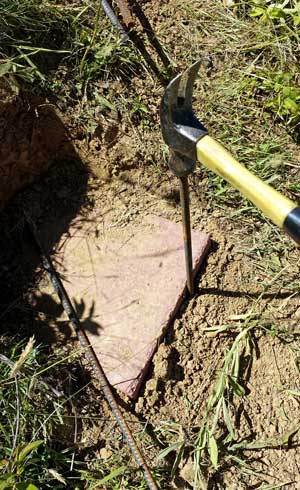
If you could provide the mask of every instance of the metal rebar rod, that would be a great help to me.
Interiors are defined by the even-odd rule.
[[[190,217],[189,194],[189,190],[188,177],[187,176],[183,177],[179,177],[180,187],[180,195],[182,214],[183,231],[184,243],[185,259],[187,280],[187,287],[191,296],[195,295],[194,294],[194,285],[193,268],[192,245],[191,232]]]
[[[121,39],[125,42],[129,42],[129,37],[127,33],[117,18],[111,7],[107,1],[108,0],[101,0],[101,2],[103,9],[113,26],[116,27],[120,35]]]
[[[127,0],[116,0],[116,2],[119,8],[121,14],[123,18],[124,24],[125,22],[126,27],[130,27],[133,23],[133,19],[131,13]]]
[[[159,490],[146,463],[142,454],[129,428],[119,407],[112,390],[101,365],[90,343],[86,334],[81,325],[81,323],[62,282],[57,271],[55,269],[50,257],[45,250],[40,240],[36,229],[34,223],[27,219],[28,224],[38,252],[41,257],[44,268],[47,272],[54,288],[69,319],[71,324],[77,335],[87,360],[92,368],[93,372],[101,387],[122,432],[129,446],[135,460],[142,472],[150,490]]]
[[[150,42],[160,58],[166,68],[170,68],[171,62],[155,34],[149,21],[143,10],[139,4],[138,0],[132,0],[131,2],[133,9],[141,24]]]

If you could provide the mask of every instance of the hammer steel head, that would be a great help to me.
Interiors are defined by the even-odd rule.
[[[170,156],[169,167],[177,177],[182,177],[187,175],[193,171],[197,159],[196,152],[196,145],[200,138],[206,135],[207,131],[194,114],[192,108],[192,95],[194,82],[201,62],[200,60],[195,63],[185,72],[176,76],[168,85],[163,96],[160,109],[160,117],[163,139],[170,149]]]

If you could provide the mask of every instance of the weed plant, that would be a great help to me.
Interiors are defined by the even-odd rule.
[[[70,15],[66,15],[51,4],[34,0],[17,1],[3,0],[0,5],[0,21],[2,26],[0,36],[0,77],[5,77],[9,79],[12,84],[17,85],[17,78],[20,78],[29,83],[33,83],[39,80],[45,82],[46,78],[41,67],[42,63],[46,66],[50,59],[46,57],[47,54],[58,55],[66,54],[65,47],[70,44],[71,26]]]
[[[299,28],[298,24],[299,6],[297,2],[283,2],[279,4],[271,1],[258,0],[249,2],[220,2],[204,3],[198,0],[191,3],[178,2],[189,23],[190,40],[186,42],[182,62],[187,67],[197,56],[209,60],[203,65],[195,92],[197,96],[195,103],[200,119],[204,121],[213,136],[221,142],[244,164],[257,175],[295,201],[299,200],[299,153],[297,143],[299,135],[299,117],[300,111],[299,100]],[[199,166],[196,170],[195,178],[195,189],[200,187],[199,196],[204,196],[211,206],[222,208],[231,219],[249,221],[264,222],[264,218],[251,203],[244,199],[222,179]],[[196,46],[201,46],[201,52],[195,53]]]
[[[79,353],[76,351],[67,356],[51,355],[51,362],[40,347],[36,347],[32,338],[27,343],[13,338],[1,337],[0,370],[0,490],[46,490],[52,488],[59,490],[65,488],[77,490],[81,489],[104,488],[111,490],[130,488],[146,490],[147,486],[138,468],[134,465],[125,445],[121,441],[119,431],[110,432],[105,442],[114,450],[107,450],[105,457],[99,457],[100,441],[90,447],[87,442],[89,432],[98,431],[97,426],[98,420],[102,425],[103,417],[97,410],[97,415],[82,414],[79,408],[84,394],[84,407],[88,406],[90,411],[95,410],[95,401],[92,397],[98,396],[97,391],[88,389],[89,382],[71,394],[66,394],[70,381],[70,376]],[[159,466],[154,469],[154,475],[165,489],[169,478],[167,471]],[[136,434],[137,439],[145,439],[144,429],[140,435]],[[80,425],[82,436],[77,432]]]
[[[87,0],[80,6],[72,4],[67,5],[56,2],[51,2],[32,0],[21,1],[17,0],[3,0],[0,5],[0,20],[3,27],[0,34],[0,78],[4,76],[17,91],[20,80],[29,84],[31,91],[40,87],[56,90],[61,87],[65,92],[68,88],[68,82],[72,81],[71,87],[77,88],[78,95],[86,94],[89,81],[112,76],[126,77],[141,64],[139,57],[131,44],[123,44],[117,37],[114,30],[105,17],[100,1],[96,6],[93,2]]]
[[[22,341],[2,338],[0,364],[0,490],[32,490],[54,488],[66,488],[66,476],[71,487],[75,471],[70,471],[70,465],[72,457],[72,448],[67,444],[61,443],[59,434],[62,430],[64,418],[70,408],[68,397],[56,386],[57,380],[48,372],[55,369],[56,362],[47,367],[48,374],[45,378],[39,373],[47,371],[40,365],[45,359],[40,350],[31,339],[27,344]]]

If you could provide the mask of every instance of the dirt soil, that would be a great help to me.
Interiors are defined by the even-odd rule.
[[[209,470],[207,476],[207,488],[250,489],[258,488],[260,484],[285,484],[288,489],[300,489],[300,469],[299,434],[300,406],[297,398],[286,390],[299,390],[299,378],[297,337],[300,317],[299,294],[291,293],[290,284],[299,277],[299,254],[296,248],[280,259],[284,274],[274,274],[260,258],[254,243],[259,243],[267,232],[267,226],[257,221],[230,219],[222,208],[212,207],[202,197],[205,182],[199,169],[192,180],[191,201],[191,219],[194,228],[209,233],[212,239],[212,249],[196,281],[197,292],[194,298],[186,300],[172,327],[154,357],[151,372],[136,404],[120,395],[132,421],[147,420],[150,426],[158,428],[167,422],[178,424],[178,440],[184,433],[187,440],[202,423],[208,398],[227,351],[234,339],[234,335],[213,335],[208,332],[213,327],[228,324],[235,326],[248,312],[265,321],[254,329],[251,350],[242,353],[240,378],[246,392],[243,398],[234,397],[232,412],[237,441],[269,441],[265,448],[245,451],[240,450],[239,457],[246,456],[248,467],[244,469],[224,458],[218,471]],[[45,229],[52,220],[64,219],[64,232],[75,217],[81,216],[83,220],[97,219],[101,225],[101,215],[94,218],[93,209],[100,209],[103,216],[107,211],[116,227],[142,222],[147,214],[155,214],[177,222],[181,220],[177,182],[160,159],[162,155],[159,130],[148,132],[145,140],[132,124],[120,128],[113,120],[98,129],[88,143],[78,135],[80,131],[73,122],[66,120],[67,130],[63,134],[71,134],[69,155],[59,156],[45,175],[37,182],[18,194],[2,215],[3,228],[11,237],[15,230],[15,223],[21,223],[23,209],[27,211],[41,228]],[[149,77],[146,81],[133,80],[142,98],[149,94],[148,103],[157,121],[159,104],[163,88]],[[157,2],[143,2],[145,11],[157,30],[163,25],[174,22],[172,2],[164,2],[160,16]],[[182,488],[191,488],[192,482],[188,456],[179,469]],[[49,150],[38,142],[40,133],[33,132],[31,143],[36,150],[24,160],[29,167],[31,159]],[[112,429],[111,423],[84,434],[96,443],[100,435],[103,442]],[[23,148],[11,150],[11,140],[17,136],[5,131],[2,136],[2,148],[7,144],[12,161]],[[70,332],[56,324],[56,335],[48,335],[48,341],[64,343]],[[7,251],[2,258],[2,273],[8,285],[13,285],[15,270],[6,267]],[[26,129],[28,119],[36,117],[33,107],[18,123]],[[180,43],[175,34],[170,37],[170,50],[176,52]],[[55,325],[54,318],[43,326],[42,332],[48,331],[49,323]],[[103,402],[98,408],[109,414],[107,405]],[[290,434],[287,445],[280,443],[286,434]],[[60,232],[51,238],[53,246],[58,240]],[[6,297],[6,309],[12,310],[13,306]],[[267,333],[286,330],[284,336]],[[154,448],[150,457],[155,457],[160,448]],[[19,309],[24,300],[19,298]],[[110,442],[105,446],[110,452]]]
[[[25,93],[18,96],[14,95],[2,82],[0,86],[0,173],[1,177],[0,188],[0,209],[19,190],[34,180],[43,172],[58,158],[62,159],[66,155],[72,156],[72,150],[65,127],[55,111],[53,106],[43,98],[37,96],[33,97]]]

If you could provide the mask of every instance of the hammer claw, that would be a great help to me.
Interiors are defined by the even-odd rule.
[[[181,82],[182,78],[182,74],[179,74],[170,82],[167,88],[168,100],[168,104],[169,110],[171,110],[178,105],[178,95],[180,91]]]
[[[177,159],[173,159],[174,162],[181,158],[182,162],[181,166],[175,165],[169,165],[171,169],[178,177],[182,177],[192,172],[194,167],[191,163],[193,160],[195,163],[197,158],[195,150],[196,144],[198,140],[207,134],[207,131],[193,113],[192,108],[192,98],[193,86],[201,61],[197,60],[184,74],[177,75],[169,84],[166,89],[161,102],[160,114],[162,134],[164,139],[167,144],[177,155]]]
[[[194,83],[202,60],[198,60],[189,68],[183,76],[182,79],[184,82],[184,105],[185,109],[189,109],[192,110],[192,99],[193,89]]]
[[[202,60],[198,60],[186,71],[177,75],[169,84],[166,90],[166,94],[168,101],[168,108],[184,107],[192,110],[192,100],[193,86]]]

